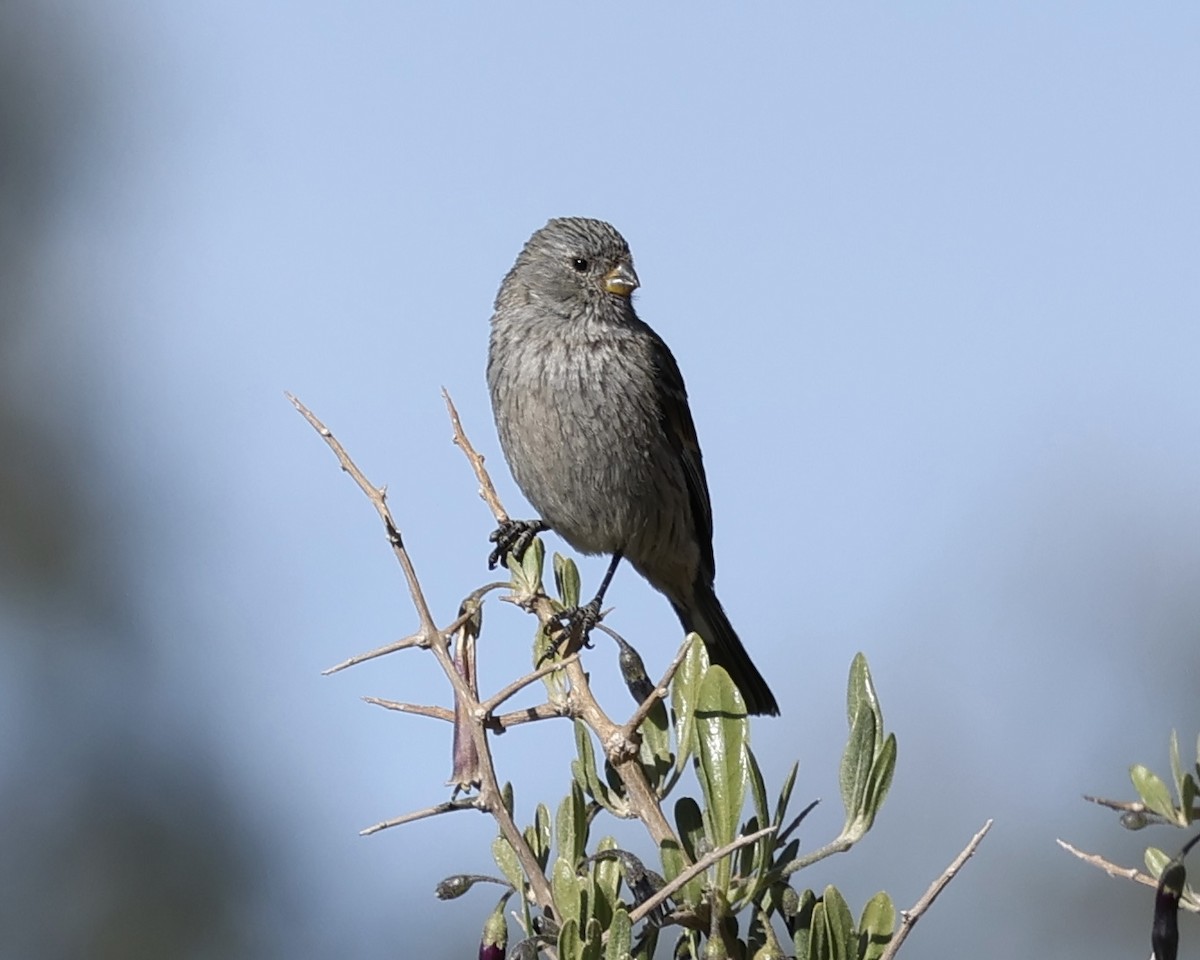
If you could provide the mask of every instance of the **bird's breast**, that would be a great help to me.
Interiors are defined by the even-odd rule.
[[[575,336],[558,336],[539,343],[526,342],[518,352],[499,358],[493,356],[489,375],[502,445],[519,486],[542,517],[576,548],[586,552],[610,552],[623,548],[657,519],[653,516],[666,486],[680,489],[683,481],[660,420],[653,370],[637,343],[621,337]]]

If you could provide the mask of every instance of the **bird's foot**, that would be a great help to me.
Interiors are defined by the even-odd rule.
[[[587,644],[590,631],[602,620],[601,605],[601,597],[598,596],[586,605],[563,611],[554,617],[559,626],[570,633],[579,632]]]
[[[543,520],[505,520],[489,535],[489,541],[497,545],[489,555],[488,564],[489,569],[493,569],[510,554],[519,562],[537,534],[550,529]]]
[[[589,636],[591,631],[602,619],[600,604],[602,599],[598,597],[586,605],[562,611],[551,619],[548,626],[558,626],[558,632],[549,648],[536,665],[539,667],[556,655],[566,652],[574,644],[588,648],[592,646]]]

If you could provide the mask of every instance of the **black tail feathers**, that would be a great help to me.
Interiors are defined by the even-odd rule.
[[[693,605],[689,610],[675,603],[675,610],[685,630],[697,632],[704,640],[711,663],[724,668],[741,692],[751,715],[779,715],[779,707],[766,681],[755,666],[725,613],[711,585],[701,584],[696,585]]]

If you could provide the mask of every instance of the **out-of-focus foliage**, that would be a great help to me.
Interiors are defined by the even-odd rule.
[[[261,897],[268,868],[198,744],[183,734],[168,750],[157,736],[166,719],[155,699],[148,639],[138,627],[137,566],[121,524],[135,523],[136,484],[103,455],[103,411],[89,395],[95,379],[82,335],[103,311],[101,303],[64,317],[62,293],[79,279],[64,275],[55,251],[61,224],[76,213],[69,208],[80,164],[96,162],[92,141],[105,124],[104,72],[69,6],[20,0],[0,5],[0,433],[5,439],[0,471],[0,844],[5,861],[0,887],[0,956],[30,958],[269,957],[277,947],[260,926],[269,919]]]

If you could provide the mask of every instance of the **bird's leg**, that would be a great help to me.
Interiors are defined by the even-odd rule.
[[[592,626],[599,621],[603,598],[623,557],[623,552],[618,550],[613,555],[609,566],[603,578],[596,596],[584,609],[588,611],[592,621]]]
[[[493,569],[510,554],[519,562],[537,534],[551,528],[542,520],[505,520],[489,535],[489,541],[497,545],[488,558],[489,569]]]
[[[589,632],[601,620],[601,608],[604,596],[624,555],[618,550],[613,555],[609,566],[603,578],[596,596],[587,604],[574,609],[565,611],[558,615],[559,622],[566,628],[581,627],[585,643]]]
[[[617,551],[613,556],[596,595],[588,604],[561,612],[552,620],[560,626],[562,631],[539,661],[539,667],[554,656],[565,651],[566,646],[576,637],[580,637],[582,646],[590,647],[589,633],[601,619],[601,604],[623,555],[621,551]]]

